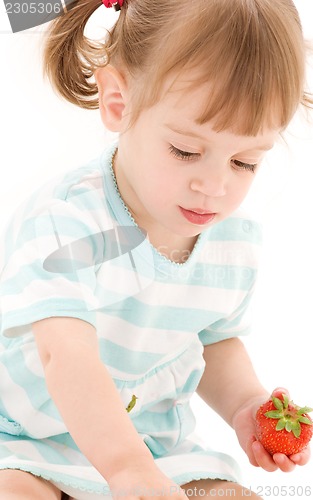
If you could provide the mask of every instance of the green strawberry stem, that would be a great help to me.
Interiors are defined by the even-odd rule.
[[[289,401],[289,398],[283,393],[283,401],[275,397],[271,398],[274,406],[277,410],[272,410],[265,413],[266,417],[274,419],[278,419],[276,430],[280,431],[284,429],[288,432],[292,432],[296,438],[299,438],[301,434],[301,424],[312,425],[312,421],[304,415],[312,411],[312,408],[306,407],[300,407]]]

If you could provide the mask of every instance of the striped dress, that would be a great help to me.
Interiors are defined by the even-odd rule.
[[[247,334],[249,328],[247,310],[255,281],[261,230],[258,224],[238,213],[204,231],[200,236],[188,260],[180,265],[163,256],[151,245],[147,236],[135,223],[120,196],[112,168],[112,158],[117,146],[113,143],[99,158],[40,189],[20,207],[10,223],[2,247],[3,253],[0,284],[0,469],[20,469],[48,479],[77,500],[91,500],[109,496],[108,484],[78,449],[47,391],[42,367],[31,330],[31,323],[44,318],[60,316],[79,318],[93,324],[97,331],[102,360],[108,368],[126,408],[134,395],[138,398],[129,416],[162,471],[180,485],[196,479],[215,478],[237,481],[239,477],[238,466],[230,456],[200,446],[193,436],[195,421],[190,405],[190,398],[196,389],[204,369],[203,346],[236,336]]]

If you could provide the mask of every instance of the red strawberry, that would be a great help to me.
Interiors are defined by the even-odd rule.
[[[266,450],[272,455],[276,453],[282,453],[288,456],[299,452],[306,447],[313,435],[313,422],[307,413],[313,410],[307,407],[300,407],[296,405],[283,393],[280,398],[273,397],[259,408],[256,414],[256,436]]]

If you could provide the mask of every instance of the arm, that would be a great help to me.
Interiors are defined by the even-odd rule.
[[[240,445],[246,453],[252,465],[261,467],[270,472],[280,469],[285,472],[290,472],[296,465],[304,465],[308,462],[310,454],[309,447],[299,454],[288,457],[278,452],[272,457],[255,438],[255,415],[258,407],[271,396],[261,385],[254,370],[250,359],[242,342],[237,338],[232,338],[205,347],[204,356],[206,367],[197,391],[201,398],[230,424],[236,432]]]
[[[258,379],[252,365],[251,361],[243,344],[238,338],[232,338],[219,342],[205,346],[204,351],[204,359],[206,363],[205,370],[199,385],[197,391],[201,398],[231,425],[234,415],[238,409],[248,401],[255,399],[264,401],[269,398],[269,393],[263,388]]]
[[[131,495],[131,488],[139,484],[143,488],[154,488],[177,493],[170,495],[172,500],[182,499],[178,493],[179,487],[169,479],[156,467],[151,453],[138,434],[131,421],[107,369],[101,361],[98,348],[98,341],[94,327],[82,320],[71,318],[50,318],[36,322],[32,325],[39,353],[43,365],[48,390],[58,409],[69,432],[84,455],[108,482],[114,497],[114,491],[122,488]]]
[[[151,454],[141,439],[126,412],[117,390],[105,366],[101,361],[99,354],[97,337],[93,326],[81,320],[72,318],[49,318],[32,324],[40,357],[42,361],[48,390],[58,409],[70,433],[83,453],[104,477],[108,477],[135,456],[143,460],[152,461]]]

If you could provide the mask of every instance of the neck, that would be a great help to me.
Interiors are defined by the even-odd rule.
[[[199,236],[196,236],[191,238],[187,238],[176,235],[172,233],[170,234],[165,234],[163,227],[158,235],[158,231],[154,229],[153,231],[148,233],[150,243],[155,247],[158,252],[166,257],[170,260],[177,263],[184,263],[188,260],[196,242]]]

